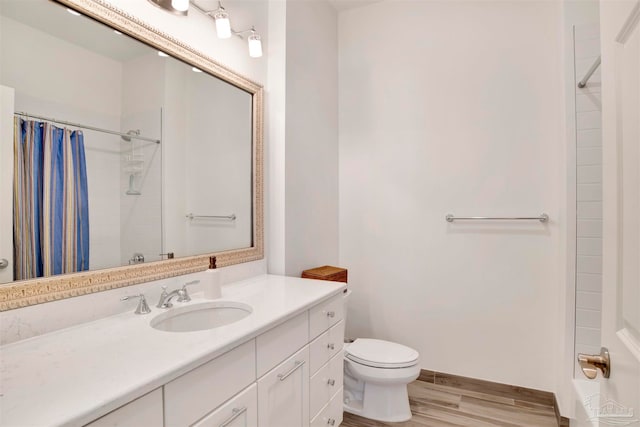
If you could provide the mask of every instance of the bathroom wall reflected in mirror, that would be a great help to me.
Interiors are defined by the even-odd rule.
[[[253,104],[252,94],[167,55],[85,16],[70,13],[65,7],[47,0],[0,0],[0,84],[2,88],[2,121],[9,124],[15,116],[13,138],[0,138],[0,153],[15,153],[0,159],[4,179],[0,179],[0,259],[8,260],[8,266],[0,271],[0,283],[37,277],[161,260],[167,252],[179,257],[251,247],[253,243]],[[6,179],[8,169],[12,171],[12,179]]]

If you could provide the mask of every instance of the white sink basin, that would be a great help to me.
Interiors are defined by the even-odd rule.
[[[154,328],[158,330],[170,332],[188,332],[206,330],[215,328],[236,322],[250,315],[253,310],[249,305],[237,302],[227,301],[213,301],[194,304],[182,307],[172,308],[163,313],[156,316],[152,319],[150,325]]]

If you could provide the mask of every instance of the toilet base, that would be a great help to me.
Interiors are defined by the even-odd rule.
[[[410,409],[407,388],[407,384],[389,384],[379,385],[368,382],[364,384],[364,407],[362,400],[345,401],[344,406],[345,411],[362,417],[385,422],[402,422],[410,420],[412,416]]]

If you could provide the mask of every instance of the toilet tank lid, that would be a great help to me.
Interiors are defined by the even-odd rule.
[[[348,358],[349,355],[364,362],[372,362],[376,364],[388,365],[389,367],[408,364],[417,361],[419,354],[416,350],[403,345],[387,341],[375,339],[369,339],[359,338],[347,346],[345,350]]]

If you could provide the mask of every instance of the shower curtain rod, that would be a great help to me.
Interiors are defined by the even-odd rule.
[[[589,69],[582,80],[577,84],[578,88],[584,88],[586,85],[588,81],[593,74],[600,65],[601,63],[601,56],[598,56],[598,57],[594,62],[592,66]]]
[[[23,112],[14,112],[14,115],[43,120],[50,122],[91,130],[97,131],[120,136],[122,137],[147,141],[157,143],[155,144],[160,144],[161,140],[139,136],[132,134],[109,130],[76,123],[35,115]]]

